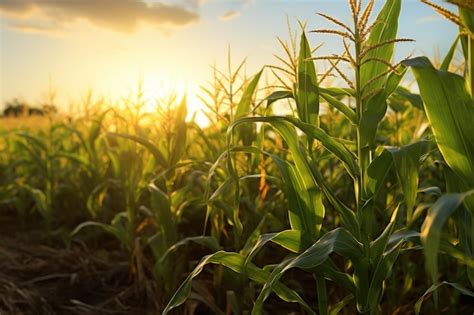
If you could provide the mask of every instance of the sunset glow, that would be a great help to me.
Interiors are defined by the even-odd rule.
[[[91,1],[80,1],[89,5],[80,6],[66,1],[54,2],[45,2],[33,0],[5,0],[0,3],[0,47],[1,58],[0,99],[2,103],[18,98],[33,103],[42,102],[50,81],[57,93],[57,101],[64,110],[69,102],[75,102],[91,89],[95,94],[114,99],[127,96],[142,79],[147,94],[151,99],[167,95],[167,88],[174,88],[181,94],[188,94],[190,116],[203,108],[196,94],[201,93],[198,88],[211,78],[213,65],[225,70],[227,66],[226,54],[230,46],[235,67],[244,57],[248,57],[246,71],[248,75],[255,73],[281,50],[275,37],[288,38],[286,16],[295,27],[297,18],[310,21],[309,26],[322,22],[314,14],[322,4],[328,13],[337,12],[340,1],[291,1],[245,0],[229,2],[213,0],[147,1],[142,3],[134,0],[114,1],[109,0]],[[418,41],[414,44],[405,45],[396,53],[402,56],[415,50],[432,53],[435,47],[432,43],[437,29],[453,33],[457,30],[428,9],[415,1],[407,1],[405,18],[414,21],[417,32],[409,35]],[[325,42],[322,52],[331,50],[336,44],[331,38],[314,36],[310,38],[315,44]],[[450,42],[436,37],[436,45],[442,53],[449,48]],[[401,23],[401,36],[413,29]],[[375,1],[376,8],[381,6],[381,1]]]

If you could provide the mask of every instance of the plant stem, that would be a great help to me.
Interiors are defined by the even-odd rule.
[[[317,288],[318,307],[319,313],[321,315],[327,315],[328,313],[327,295],[326,284],[324,277],[320,276],[315,276]]]
[[[364,309],[367,301],[367,297],[369,278],[370,244],[368,229],[370,222],[365,216],[363,207],[365,199],[364,187],[366,163],[368,159],[366,156],[367,151],[363,147],[364,144],[361,133],[364,126],[360,123],[364,109],[363,107],[361,85],[361,66],[362,62],[361,55],[361,48],[362,40],[359,27],[358,16],[354,15],[354,27],[355,59],[356,63],[354,68],[355,74],[355,89],[357,128],[357,140],[356,138],[359,175],[356,184],[356,204],[357,216],[361,229],[361,241],[364,247],[365,258],[360,263],[360,267],[355,275],[357,291],[357,307],[360,313]]]

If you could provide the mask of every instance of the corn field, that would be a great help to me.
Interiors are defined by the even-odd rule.
[[[30,235],[39,246],[34,255],[45,263],[32,281],[13,281],[14,274],[31,272],[17,266],[34,266],[1,249],[1,268],[8,277],[0,281],[0,314],[375,314],[474,314],[474,7],[471,1],[450,1],[460,9],[455,13],[425,0],[421,1],[460,28],[447,55],[438,62],[423,56],[394,60],[394,48],[412,40],[396,36],[402,0],[386,0],[380,12],[373,12],[374,1],[350,0],[346,8],[352,13],[353,24],[347,26],[336,17],[318,13],[335,26],[329,29],[311,29],[301,22],[291,31],[289,41],[281,40],[281,55],[250,77],[244,74],[245,62],[224,69],[214,68],[213,80],[203,85],[200,94],[210,125],[205,127],[187,119],[187,99],[172,95],[158,102],[155,113],[144,111],[144,97],[140,93],[115,107],[99,99],[87,98],[79,115],[47,117],[43,126],[0,127],[0,205],[2,234]],[[320,55],[317,47],[309,46],[315,33],[320,37],[340,37],[343,54]],[[53,303],[54,295],[65,297]]]

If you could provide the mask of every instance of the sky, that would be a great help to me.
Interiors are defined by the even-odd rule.
[[[146,93],[151,97],[159,97],[171,87],[192,95],[198,92],[198,87],[210,78],[212,64],[225,68],[228,48],[236,65],[248,56],[246,70],[250,75],[265,65],[278,63],[273,55],[283,53],[276,37],[288,38],[287,17],[293,27],[297,27],[297,19],[307,21],[307,29],[326,28],[331,26],[315,13],[322,12],[348,22],[350,18],[350,11],[346,0],[62,0],[0,0],[0,100],[2,104],[16,98],[35,104],[44,100],[50,87],[57,92],[57,104],[65,104],[77,101],[89,91],[112,99],[130,95],[141,79]],[[457,29],[453,24],[442,19],[430,8],[416,0],[403,0],[401,16],[399,22],[399,37],[415,39],[415,43],[402,43],[396,49],[396,59],[400,60],[409,54],[435,56],[437,51],[442,56],[449,48],[456,35]],[[343,52],[339,42],[330,36],[312,33],[308,36],[312,46],[325,43],[318,52],[322,54]],[[384,0],[375,0],[374,16],[383,4]],[[190,110],[197,110],[200,106],[195,98]],[[452,8],[440,1],[433,2]]]

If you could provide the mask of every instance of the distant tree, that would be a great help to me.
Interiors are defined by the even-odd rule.
[[[49,104],[44,104],[41,109],[44,114],[48,115],[52,114],[56,114],[58,111],[57,107],[55,105]]]
[[[45,104],[41,106],[41,108],[31,106],[25,102],[19,100],[15,98],[13,101],[7,102],[3,111],[3,116],[8,117],[31,116],[42,116],[54,114],[58,112],[56,105]]]
[[[45,114],[44,110],[37,108],[33,107],[28,109],[28,115],[31,116],[44,116]]]
[[[12,117],[16,117],[29,114],[29,112],[30,106],[25,102],[21,101],[18,99],[14,99],[13,101],[9,102],[6,103],[5,108],[3,111],[3,115],[5,116]]]

